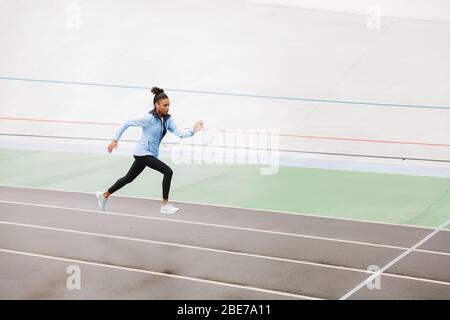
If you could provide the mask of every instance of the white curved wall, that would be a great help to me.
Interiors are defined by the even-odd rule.
[[[246,2],[286,6],[308,9],[319,10],[343,13],[347,13],[367,15],[372,13],[371,7],[380,7],[380,15],[385,17],[402,18],[436,21],[450,22],[450,1],[446,0],[338,0],[340,1],[332,0],[243,0]]]
[[[388,18],[383,19],[380,29],[367,29],[365,16],[271,6],[224,0],[174,0],[156,1],[136,0],[54,1],[0,0],[0,76],[142,86],[158,85],[166,88],[259,95],[400,104],[442,106],[440,109],[414,107],[408,108],[262,98],[169,91],[172,102],[172,111],[179,125],[184,127],[191,126],[195,120],[204,119],[207,129],[278,129],[286,135],[280,141],[280,148],[308,151],[414,157],[450,160],[450,40],[450,23]],[[47,83],[0,80],[0,116],[29,118],[118,123],[148,111],[151,98],[149,91]],[[112,136],[115,126],[91,126],[0,120],[0,133],[101,137],[107,139]],[[80,9],[80,28],[68,28],[73,6]],[[1,136],[0,147],[12,142],[12,138]],[[138,138],[138,130],[130,130],[125,137]],[[337,139],[316,139],[303,136],[330,137]],[[367,141],[403,141],[403,144]],[[215,139],[210,130],[207,138]],[[73,140],[66,142],[71,148]]]

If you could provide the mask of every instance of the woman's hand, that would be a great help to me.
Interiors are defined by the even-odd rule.
[[[203,129],[203,121],[199,121],[197,122],[196,122],[193,128],[194,133],[195,133]]]
[[[108,148],[107,148],[109,153],[110,153],[114,150],[112,149],[117,149],[118,143],[118,141],[114,140],[109,144]]]

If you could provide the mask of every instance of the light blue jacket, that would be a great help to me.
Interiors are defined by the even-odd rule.
[[[147,155],[152,155],[158,158],[159,152],[159,146],[163,138],[168,130],[180,138],[190,137],[194,135],[194,131],[190,129],[178,129],[170,115],[167,115],[163,118],[159,118],[154,108],[150,113],[140,118],[132,119],[126,121],[120,126],[113,137],[113,140],[119,141],[120,138],[126,129],[131,126],[137,126],[143,128],[142,134],[134,150],[134,155],[140,156]]]

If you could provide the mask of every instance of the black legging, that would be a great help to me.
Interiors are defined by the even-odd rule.
[[[126,175],[115,182],[114,185],[109,188],[108,191],[111,194],[123,187],[125,185],[133,181],[145,168],[147,166],[160,172],[164,175],[162,184],[163,192],[163,199],[167,200],[169,196],[170,185],[173,173],[172,169],[163,162],[151,155],[139,156],[134,155],[134,161],[131,167]]]

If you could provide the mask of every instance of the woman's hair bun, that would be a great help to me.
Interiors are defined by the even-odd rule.
[[[163,93],[164,91],[163,89],[156,87],[152,87],[151,90],[152,93],[156,95],[160,94],[158,93]]]

